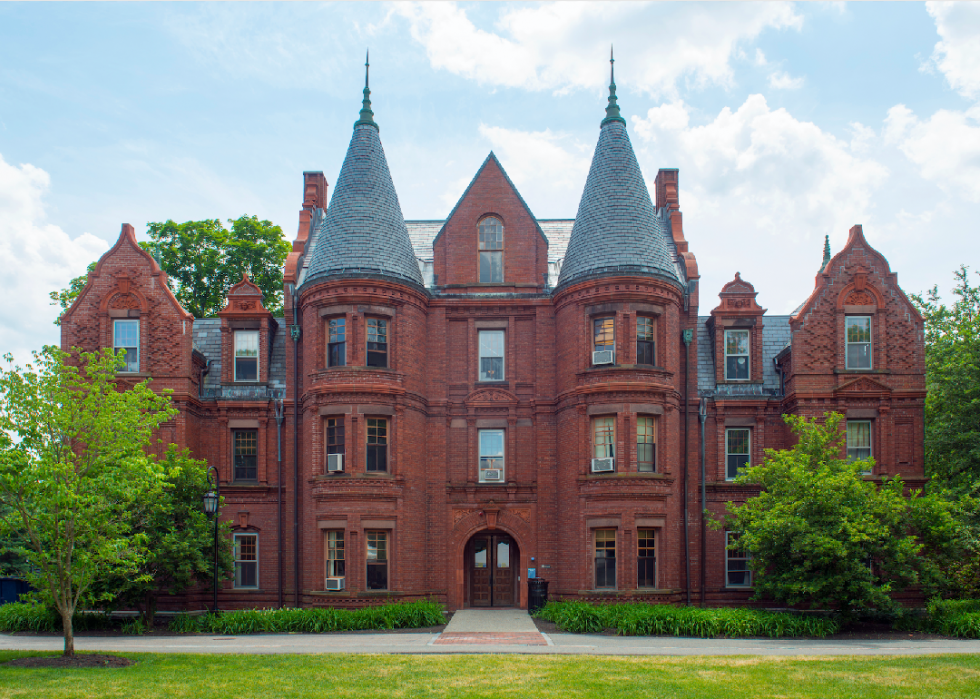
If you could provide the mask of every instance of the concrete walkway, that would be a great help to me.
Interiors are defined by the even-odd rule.
[[[446,629],[432,641],[432,645],[475,646],[547,646],[551,644],[547,636],[539,632],[527,612],[519,609],[469,609],[456,611]]]

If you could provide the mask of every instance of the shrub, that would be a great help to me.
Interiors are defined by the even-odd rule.
[[[927,610],[930,623],[932,629],[945,635],[967,638],[980,638],[980,599],[952,600],[933,599],[929,602]]]
[[[59,632],[63,630],[60,615],[52,609],[42,604],[33,602],[17,602],[0,605],[0,631],[9,633],[26,631],[35,632]],[[108,614],[101,612],[77,612],[73,617],[72,623],[74,631],[98,630],[108,628],[112,624]]]
[[[732,637],[764,636],[773,638],[791,636],[807,636],[824,637],[837,631],[839,627],[836,620],[826,617],[740,608],[717,608],[707,609],[666,605],[642,604],[595,605],[577,601],[550,602],[536,615],[553,622],[562,630],[574,633],[595,633],[609,627],[624,635],[654,635],[687,636],[706,638],[719,636]]]
[[[328,608],[241,610],[215,614],[211,613],[197,617],[181,614],[174,617],[170,624],[170,630],[180,633],[197,632],[228,635],[238,635],[260,633],[323,633],[337,631],[371,630],[427,627],[444,623],[443,606],[429,600],[405,603],[395,603],[353,610]]]

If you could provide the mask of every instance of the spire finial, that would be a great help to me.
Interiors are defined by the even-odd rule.
[[[354,125],[356,127],[363,124],[369,125],[378,130],[380,129],[373,119],[374,114],[371,108],[370,92],[369,85],[369,49],[366,54],[365,71],[365,85],[363,92],[362,108],[359,114],[359,118]]]
[[[831,250],[829,240],[829,235],[825,235],[825,242],[823,254],[823,260],[821,266],[820,271],[823,271],[827,266],[831,260]]]
[[[613,48],[611,44],[610,55],[610,79],[608,104],[606,110],[606,116],[601,123],[603,126],[609,123],[618,122],[625,124],[625,120],[620,114],[620,110],[617,103],[616,88],[614,77],[614,65]]]

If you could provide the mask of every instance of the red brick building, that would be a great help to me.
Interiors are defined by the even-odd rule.
[[[156,262],[138,247],[131,225],[102,259],[62,323],[62,346],[127,348],[124,382],[153,377],[155,387],[172,389],[181,414],[162,434],[218,468],[225,501],[221,516],[235,525],[236,575],[220,591],[221,606],[320,605],[361,605],[380,600],[432,597],[454,607],[526,604],[529,568],[550,581],[551,594],[592,599],[700,600],[715,604],[746,600],[752,587],[745,560],[725,549],[726,533],[703,529],[702,510],[720,513],[752,492],[730,482],[742,465],[760,462],[764,449],[790,446],[782,414],[845,413],[849,454],[876,458],[872,479],[900,473],[913,486],[923,479],[923,326],[883,256],[869,246],[858,225],[835,257],[827,251],[809,298],[790,316],[770,316],[755,302],[755,288],[736,273],[703,316],[697,264],[683,233],[677,170],[659,170],[651,199],[633,152],[613,86],[581,202],[574,220],[538,220],[491,153],[448,217],[439,221],[404,221],[365,89],[364,103],[330,203],[323,173],[307,171],[297,237],[285,268],[285,318],[272,318],[257,287],[243,278],[216,319],[194,319],[179,306]]]

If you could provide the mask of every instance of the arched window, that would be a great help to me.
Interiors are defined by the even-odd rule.
[[[479,260],[480,271],[479,282],[484,283],[503,282],[503,223],[495,217],[486,217],[479,222]]]

